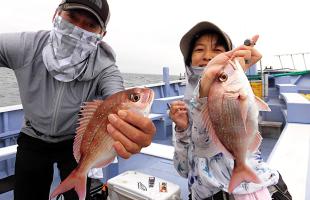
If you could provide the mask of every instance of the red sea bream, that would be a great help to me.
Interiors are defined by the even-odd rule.
[[[268,105],[259,98],[255,96],[248,80],[243,70],[238,61],[229,61],[211,85],[208,95],[208,102],[202,109],[202,115],[203,123],[207,128],[213,141],[216,143],[220,151],[234,159],[234,166],[227,191],[232,192],[241,182],[245,181],[249,182],[260,183],[261,181],[255,173],[246,163],[246,158],[248,153],[256,151],[260,145],[262,137],[258,131],[258,118],[259,110],[270,111]]]
[[[86,191],[86,181],[88,172],[92,168],[96,168],[103,167],[113,161],[116,155],[117,155],[113,147],[114,140],[107,134],[108,115],[112,113],[116,113],[120,110],[128,110],[139,113],[145,116],[149,113],[154,96],[154,92],[150,89],[146,88],[132,88],[134,89],[125,90],[112,95],[104,100],[97,100],[90,102],[86,102],[84,106],[82,106],[81,111],[82,116],[79,121],[79,126],[76,132],[77,134],[74,141],[74,145],[73,149],[75,158],[78,163],[78,165],[64,181],[55,189],[51,195],[52,198],[73,188],[76,190],[80,200],[85,199]]]

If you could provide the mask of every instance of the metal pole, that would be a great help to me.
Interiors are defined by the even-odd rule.
[[[292,62],[292,63],[295,71],[296,68],[294,63],[293,54],[290,54]]]
[[[278,55],[279,60],[281,65],[282,70],[283,68],[282,62],[280,56],[282,55]]]
[[[304,53],[302,53],[303,60],[304,62],[305,68],[307,71],[307,67],[305,58]]]
[[[165,97],[168,97],[170,94],[169,85],[170,87],[170,82],[169,77],[170,79],[169,74],[169,67],[163,67],[163,82],[165,83],[164,88],[164,93]]]
[[[263,94],[264,100],[268,100],[265,98],[268,98],[268,94],[269,96],[268,91],[269,83],[268,76],[269,78],[269,74],[267,71],[265,74],[265,71],[263,75],[264,79],[263,77],[264,81],[263,90]]]
[[[264,92],[265,88],[265,83],[263,70],[262,65],[262,60],[259,61],[260,65],[260,74],[261,72],[260,76],[261,74],[262,88],[262,96],[264,99],[265,95],[265,90]]]

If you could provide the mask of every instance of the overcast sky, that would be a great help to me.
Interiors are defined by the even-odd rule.
[[[291,53],[310,52],[310,0],[262,0],[258,1],[238,0],[218,0],[214,1],[202,0],[109,0],[111,16],[105,41],[110,44],[117,54],[117,64],[122,72],[157,74],[162,73],[162,67],[169,66],[171,74],[179,74],[184,72],[184,66],[179,47],[180,38],[193,26],[200,21],[208,20],[216,24],[229,34],[236,46],[242,43],[244,39],[248,38],[255,34],[259,34],[260,38],[256,46],[263,54],[262,65],[280,66],[279,61],[272,55]],[[52,26],[52,18],[55,10],[60,0],[17,0],[2,2],[0,9],[0,32],[33,31],[44,29],[48,31]],[[302,56],[294,56],[294,63],[301,69],[305,69]],[[282,61],[284,65],[291,67],[290,56],[285,56]],[[310,68],[310,53],[305,58],[309,70]]]

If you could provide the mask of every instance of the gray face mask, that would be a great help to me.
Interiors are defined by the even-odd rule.
[[[56,16],[54,21],[54,25],[53,30],[51,30],[48,44],[44,48],[42,53],[43,57],[43,61],[47,69],[54,78],[60,81],[64,82],[68,82],[73,80],[80,76],[85,70],[87,66],[90,61],[90,55],[96,52],[97,47],[103,36],[95,33],[89,32],[74,25],[70,23],[65,20],[60,16]]]
[[[186,65],[186,70],[188,81],[188,85],[187,83],[184,95],[184,99],[187,103],[192,99],[194,90],[195,89],[197,85],[199,80],[200,80],[201,76],[202,75],[205,68],[206,67],[201,67],[195,66],[187,67]]]

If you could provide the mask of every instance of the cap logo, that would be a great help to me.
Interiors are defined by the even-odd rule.
[[[97,8],[98,6],[101,10],[102,6],[102,1],[100,0],[87,0],[90,2],[96,5],[97,5]]]

